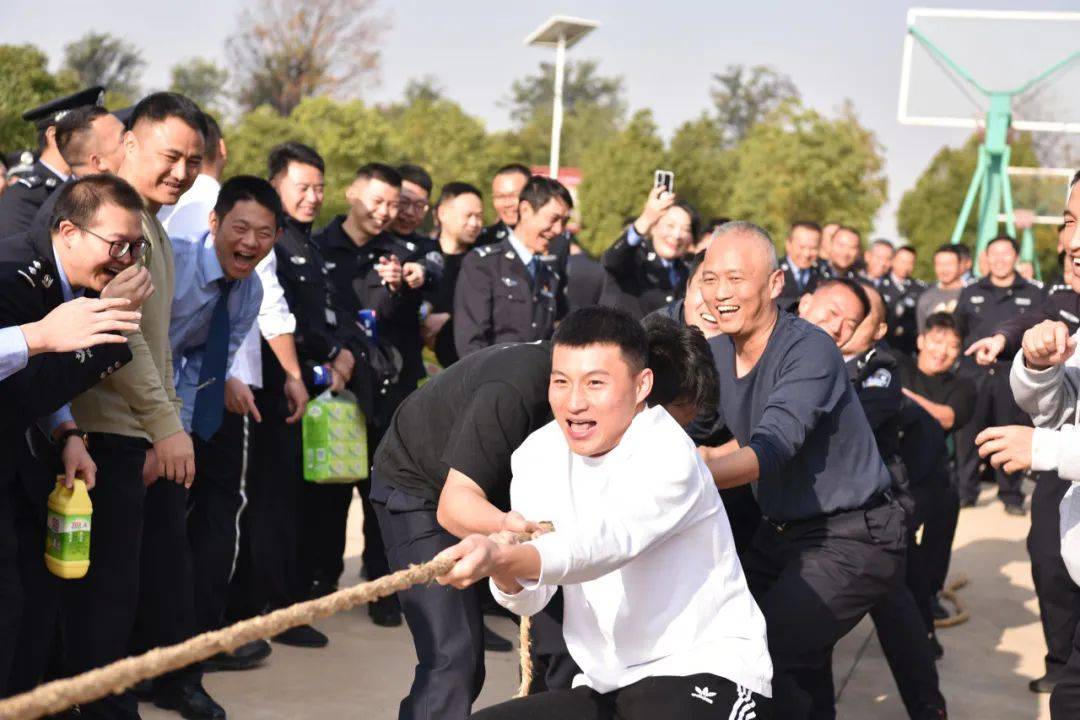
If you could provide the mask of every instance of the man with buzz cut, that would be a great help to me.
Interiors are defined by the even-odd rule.
[[[834,338],[806,321],[776,308],[784,280],[768,232],[746,221],[723,225],[706,254],[700,292],[715,313],[721,334],[710,340],[720,380],[720,417],[736,439],[708,454],[708,463],[719,489],[755,482],[756,495],[764,518],[742,559],[752,592],[764,612],[775,671],[773,684],[776,716],[791,720],[832,716],[834,705],[829,658],[834,644],[901,582],[906,550],[904,512],[890,493],[891,480]],[[866,314],[865,305],[845,321],[857,324]]]
[[[554,335],[547,396],[554,419],[530,435],[511,457],[510,506],[526,517],[553,522],[554,532],[534,532],[531,541],[519,544],[516,533],[473,534],[437,556],[458,561],[438,582],[465,589],[487,576],[497,601],[517,614],[528,617],[541,611],[560,588],[564,597],[563,636],[581,671],[571,689],[549,690],[481,710],[472,717],[487,720],[551,717],[641,720],[656,718],[771,718],[771,670],[763,616],[747,588],[725,512],[707,466],[674,414],[687,423],[701,409],[695,398],[684,397],[674,377],[665,378],[661,399],[652,394],[661,384],[648,364],[656,360],[643,327],[624,312],[606,308],[586,308],[569,315]],[[692,330],[702,363],[708,369],[705,339]]]

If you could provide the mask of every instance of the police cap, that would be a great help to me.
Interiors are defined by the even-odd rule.
[[[105,91],[102,86],[94,86],[64,97],[58,98],[23,113],[22,119],[34,123],[39,130],[43,130],[55,124],[64,114],[76,108],[89,105],[102,105]]]

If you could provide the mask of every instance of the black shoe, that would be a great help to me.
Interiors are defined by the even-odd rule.
[[[226,716],[225,710],[208,695],[200,683],[187,683],[182,685],[166,688],[155,694],[154,705],[160,708],[177,711],[187,720],[225,720]]]
[[[368,604],[368,612],[373,623],[381,627],[397,627],[402,625],[402,619],[400,609],[395,598],[391,597],[385,597]]]
[[[1052,692],[1058,681],[1058,680],[1045,675],[1044,676],[1033,680],[1029,682],[1028,687],[1031,692],[1039,694],[1048,694]]]
[[[204,670],[209,672],[220,671],[235,671],[246,670],[256,667],[271,654],[272,649],[269,643],[262,639],[243,644],[230,653],[219,653],[205,660],[203,664]]]
[[[930,604],[933,619],[937,621],[947,620],[951,617],[949,611],[942,603],[939,595],[937,594],[931,595]]]
[[[328,642],[328,637],[308,624],[304,624],[287,630],[273,637],[273,641],[281,644],[295,647],[310,648],[321,648],[327,646]]]
[[[492,630],[485,624],[483,627],[484,647],[486,651],[505,653],[512,651],[513,647],[511,641],[500,636]]]
[[[1004,503],[1004,509],[1006,514],[1014,516],[1026,516],[1026,510],[1022,504]]]

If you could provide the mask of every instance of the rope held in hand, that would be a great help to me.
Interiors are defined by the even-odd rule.
[[[439,576],[447,574],[455,564],[454,560],[436,558],[369,582],[362,583],[313,600],[303,602],[214,631],[204,633],[176,645],[155,649],[73,677],[43,684],[31,691],[0,701],[0,720],[32,720],[124,691],[137,683],[184,667],[223,652],[229,652],[246,643],[275,636],[287,630],[390,595],[417,585],[431,583]],[[526,693],[531,680],[531,662],[528,648],[523,642],[521,667],[530,669],[522,679],[522,688]],[[528,639],[529,618],[521,618],[521,638]]]

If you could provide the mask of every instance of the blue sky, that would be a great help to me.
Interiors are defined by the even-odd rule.
[[[380,1],[380,10],[392,23],[383,38],[380,84],[366,92],[365,99],[379,101],[398,97],[409,78],[430,74],[438,78],[449,96],[495,129],[510,124],[501,102],[513,80],[534,70],[552,51],[526,47],[522,40],[550,14],[563,13],[599,20],[603,25],[571,51],[571,57],[598,58],[603,73],[623,75],[630,108],[651,107],[665,137],[681,122],[708,108],[711,74],[731,64],[768,64],[791,76],[808,104],[830,114],[846,99],[851,99],[862,122],[872,129],[886,150],[890,200],[878,217],[876,234],[896,238],[894,207],[940,146],[963,141],[965,131],[903,126],[896,119],[902,44],[908,3],[891,0],[837,0],[830,2],[763,0],[751,2],[668,0],[664,2],[584,0],[568,3],[461,0],[454,2]],[[139,45],[149,63],[142,82],[150,88],[166,86],[170,66],[187,57],[204,56],[224,62],[224,43],[247,0],[190,0],[152,4],[142,0],[52,0],[47,7],[39,0],[0,0],[0,43],[34,42],[57,60],[64,44],[90,30],[109,31]],[[916,5],[991,9],[1076,10],[1075,1],[1027,0],[950,0],[944,3],[923,0]],[[997,54],[1003,63],[1016,60],[1009,52]]]

